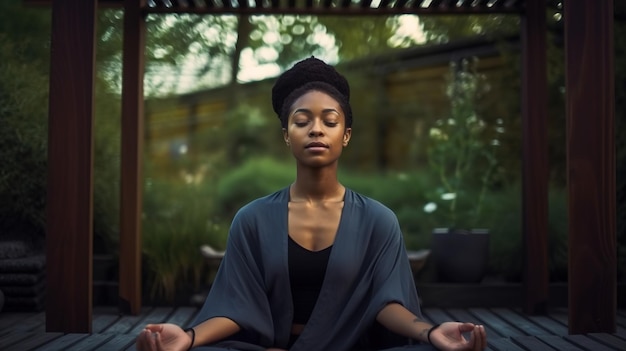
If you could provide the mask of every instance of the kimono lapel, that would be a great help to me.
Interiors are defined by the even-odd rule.
[[[333,328],[334,320],[334,315],[340,312],[339,302],[343,296],[337,296],[338,282],[344,282],[342,274],[346,270],[339,268],[349,260],[358,265],[359,264],[346,255],[353,256],[351,253],[354,249],[357,236],[353,223],[360,220],[355,217],[359,215],[359,211],[355,211],[354,193],[346,187],[346,192],[344,198],[344,203],[337,231],[331,252],[325,276],[315,308],[313,310],[308,322],[303,331],[291,350],[307,350],[316,349],[315,344],[320,337],[330,337],[330,335],[325,335],[328,327]]]

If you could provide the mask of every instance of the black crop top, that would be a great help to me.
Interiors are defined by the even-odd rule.
[[[288,257],[290,282],[293,301],[294,311],[293,323],[298,324],[306,324],[311,314],[319,295],[324,278],[332,246],[320,251],[311,251],[302,247],[289,236]]]

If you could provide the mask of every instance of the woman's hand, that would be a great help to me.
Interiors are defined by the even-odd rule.
[[[487,345],[486,333],[483,326],[470,323],[447,322],[441,324],[430,333],[430,340],[433,346],[440,350],[448,351],[467,350],[475,351],[484,350]],[[465,333],[471,333],[469,340],[468,340],[462,335]]]
[[[185,351],[189,349],[191,342],[191,338],[183,329],[176,325],[167,323],[168,324],[148,324],[145,328],[139,335],[136,340],[136,348],[140,351]]]

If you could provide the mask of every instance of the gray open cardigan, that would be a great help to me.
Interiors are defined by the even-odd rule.
[[[375,322],[376,315],[387,303],[398,302],[421,318],[419,302],[402,236],[395,213],[380,203],[346,188],[344,205],[323,284],[317,303],[303,332],[290,350],[296,351],[331,350],[349,350]],[[286,347],[290,336],[293,310],[288,269],[288,212],[289,188],[285,188],[270,195],[253,201],[239,210],[233,221],[229,234],[226,252],[204,305],[192,325],[196,325],[212,317],[226,317],[236,322],[243,330],[231,338],[212,345],[209,349],[263,350],[268,347]]]

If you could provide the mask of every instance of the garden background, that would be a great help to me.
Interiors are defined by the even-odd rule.
[[[204,243],[223,250],[230,221],[238,208],[250,200],[287,186],[294,178],[293,161],[281,141],[280,124],[271,110],[270,93],[274,77],[298,60],[313,55],[338,65],[351,82],[355,121],[352,141],[341,161],[341,180],[344,184],[389,206],[397,213],[409,249],[429,248],[431,229],[442,226],[479,226],[489,228],[491,235],[489,274],[505,281],[520,281],[522,265],[521,178],[520,66],[516,43],[519,39],[519,19],[513,15],[441,17],[391,16],[387,18],[292,16],[170,16],[148,17],[145,130],[143,240],[146,298],[172,300],[181,291],[198,290],[207,284],[210,274],[198,249]],[[50,12],[47,8],[27,8],[18,0],[0,2],[0,231],[0,240],[26,239],[36,251],[45,244],[45,215]],[[98,22],[94,194],[94,253],[116,257],[119,228],[120,94],[122,12],[101,8]],[[565,160],[565,112],[560,8],[557,3],[550,12],[548,49],[550,168],[549,243],[550,280],[556,282],[567,281],[567,210]],[[615,30],[618,282],[626,282],[626,138],[623,132],[626,119],[626,6],[616,1]],[[458,166],[464,176],[447,183],[439,171],[442,166]],[[458,84],[472,95],[464,97],[454,93]],[[479,50],[486,45],[491,48],[488,55]]]

